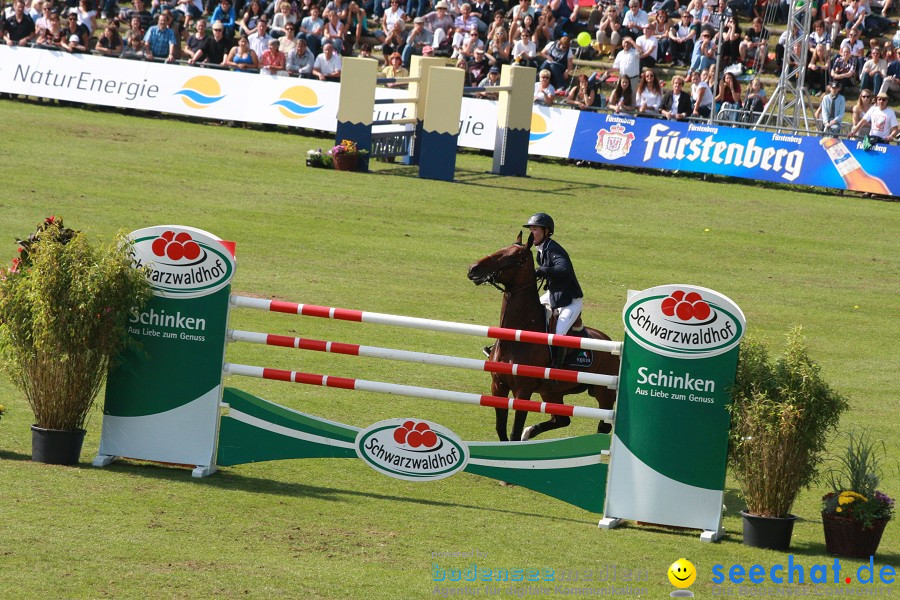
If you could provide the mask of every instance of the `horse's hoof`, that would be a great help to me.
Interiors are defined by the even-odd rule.
[[[526,428],[525,429],[522,434],[521,437],[520,441],[527,441],[530,439],[535,427],[534,425],[533,425]]]
[[[602,422],[598,427],[598,433],[603,434],[607,434],[611,433],[612,429],[612,425],[610,423]]]

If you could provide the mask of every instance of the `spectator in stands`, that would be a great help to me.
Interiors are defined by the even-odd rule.
[[[511,18],[514,22],[518,22],[520,28],[525,15],[529,14],[533,19],[536,15],[535,9],[530,0],[519,0],[518,4],[511,9]]]
[[[382,47],[383,54],[386,62],[388,61],[388,57],[395,51],[400,52],[403,48],[406,39],[405,24],[402,20],[394,21],[393,28],[389,33],[387,37],[383,40]]]
[[[193,65],[206,59],[209,52],[208,48],[211,40],[208,35],[206,21],[202,19],[195,21],[196,33],[190,36],[187,41],[183,50],[183,58],[186,59],[188,64]]]
[[[508,41],[506,30],[502,28],[498,28],[494,33],[493,37],[489,39],[489,43],[487,45],[485,54],[492,66],[499,66],[505,64],[509,64],[511,60],[512,45]]]
[[[429,0],[407,0],[405,11],[408,16],[423,17],[428,11],[430,4]]]
[[[870,90],[876,93],[880,92],[882,85],[887,74],[887,62],[882,58],[880,48],[874,48],[871,53],[871,58],[868,59],[863,66],[860,78],[860,89]]]
[[[315,57],[309,49],[305,40],[301,39],[297,39],[295,48],[287,54],[286,63],[286,68],[289,74],[296,75],[303,78],[308,78],[312,77],[312,73],[315,62]]]
[[[398,52],[394,52],[389,56],[387,65],[381,70],[381,76],[385,78],[404,78],[409,77],[409,71],[403,66],[402,55]],[[385,87],[394,88],[406,88],[408,84],[400,83],[387,83]]]
[[[699,25],[694,27],[693,16],[689,11],[685,11],[681,16],[681,23],[673,24],[668,35],[671,54],[676,67],[682,67],[690,63],[693,49],[699,29]]]
[[[683,90],[684,78],[679,75],[675,75],[672,80],[672,89],[663,96],[660,106],[660,112],[663,117],[670,120],[685,120],[691,113],[692,109],[690,95]]]
[[[851,55],[850,47],[842,45],[839,57],[833,63],[830,73],[831,77],[831,81],[837,81],[841,83],[843,87],[848,87],[852,85],[857,73],[856,68],[856,60]]]
[[[33,19],[35,23],[36,36],[40,36],[41,32],[49,28],[51,17],[54,12],[53,2],[51,0],[47,0],[41,4],[41,14],[37,19]],[[0,29],[2,29],[2,24],[0,24]]]
[[[641,9],[641,4],[639,0],[630,0],[629,5],[630,10],[626,12],[623,18],[623,26],[624,30],[623,35],[629,36],[633,39],[638,38],[643,32],[643,28],[649,24],[649,17],[647,13]]]
[[[291,4],[286,0],[282,0],[278,10],[272,19],[270,35],[274,38],[279,39],[287,33],[285,28],[287,24],[294,24],[297,20],[296,16],[291,13]]]
[[[697,117],[708,118],[711,114],[713,103],[713,96],[710,88],[707,82],[701,79],[701,73],[698,71],[694,71],[691,77],[692,81],[691,94],[692,104],[693,102],[692,116]]]
[[[756,76],[747,87],[746,95],[744,99],[742,108],[743,112],[742,117],[742,121],[746,123],[755,123],[765,106],[766,100],[766,92],[761,80]]]
[[[145,35],[144,40],[147,51],[156,59],[163,59],[167,62],[173,62],[175,55],[176,38],[173,30],[169,27],[168,18],[162,14],[158,18],[157,25],[150,28]]]
[[[832,45],[832,38],[830,34],[826,29],[825,23],[821,20],[817,20],[813,25],[813,30],[808,39],[809,50],[812,51],[820,45],[824,45],[829,52]]]
[[[152,58],[145,48],[142,37],[134,35],[130,38],[124,46],[123,50],[120,56],[122,58],[128,59],[143,60]]]
[[[653,68],[656,64],[657,60],[658,40],[655,35],[653,26],[649,25],[644,28],[644,33],[635,40],[635,46],[638,51],[640,58],[639,63],[641,69]]]
[[[715,62],[716,52],[716,46],[712,40],[712,36],[709,30],[702,30],[700,34],[700,41],[694,46],[690,64],[688,71],[689,76],[707,69]]]
[[[278,39],[270,38],[267,48],[259,58],[260,62],[260,73],[265,73],[271,75],[276,75],[287,76],[286,63],[286,56],[280,51]]]
[[[336,53],[341,54],[344,48],[343,43],[344,34],[346,33],[346,23],[340,20],[338,12],[326,9],[325,14],[325,20],[324,31],[322,37],[323,49],[326,42],[331,44]]]
[[[632,80],[627,77],[620,76],[608,100],[608,107],[616,113],[630,112],[635,109],[634,87],[632,84]]]
[[[383,43],[388,35],[394,31],[396,22],[404,23],[405,11],[400,6],[400,0],[390,0],[390,6],[385,12],[381,20],[381,28],[375,31],[374,35],[379,41]]]
[[[92,9],[89,0],[79,0],[77,8],[71,10],[75,10],[78,17],[78,23],[84,25],[88,30],[89,34],[92,34],[96,26],[96,19],[97,11]]]
[[[236,19],[235,10],[232,4],[231,0],[221,0],[220,4],[215,8],[209,22],[214,25],[217,21],[222,23],[224,27],[224,36],[229,39],[233,38],[236,30]]]
[[[499,86],[500,82],[500,70],[498,67],[494,66],[488,70],[488,75],[479,82],[478,82],[477,86],[486,88]],[[499,93],[495,92],[485,92],[477,92],[474,97],[492,100],[499,100]]]
[[[123,49],[123,41],[114,22],[109,22],[106,26],[94,50],[100,54],[112,57],[118,57],[121,53]]]
[[[570,48],[569,37],[563,36],[562,38],[545,46],[539,53],[544,60],[541,66],[541,70],[545,69],[550,71],[552,75],[552,82],[556,88],[564,87],[574,69],[574,59]]]
[[[494,15],[494,19],[489,26],[487,33],[487,37],[488,39],[492,38],[495,33],[497,29],[501,29],[507,30],[506,24],[506,20],[502,10],[498,10]],[[510,39],[512,39],[512,35],[509,35]]]
[[[13,14],[3,22],[3,36],[4,40],[8,46],[24,46],[30,43],[36,36],[36,29],[34,21],[30,16],[25,13],[25,4],[23,0],[16,0]],[[70,17],[77,17],[74,14]]]
[[[284,26],[284,35],[278,38],[279,44],[279,49],[285,54],[286,58],[292,50],[293,51],[297,43],[297,39],[295,35],[298,25],[297,23],[288,22]]]
[[[314,54],[318,54],[321,50],[322,38],[324,34],[324,21],[320,16],[319,6],[313,5],[310,10],[310,15],[302,20],[297,38],[305,40],[309,48]]]
[[[151,12],[146,10],[144,0],[133,0],[132,9],[124,9],[120,11],[119,16],[120,20],[130,22],[136,17],[140,20],[141,29],[145,31],[152,25],[153,18]]]
[[[268,22],[266,18],[262,17],[256,21],[256,30],[251,34],[247,34],[249,46],[256,54],[259,58],[269,48],[269,42],[273,39],[268,32]]]
[[[639,113],[649,116],[653,116],[658,115],[662,100],[663,95],[661,85],[655,73],[652,69],[648,68],[643,71],[638,85],[636,89],[636,94],[635,103]]]
[[[247,35],[241,35],[237,45],[231,49],[225,61],[225,65],[233,69],[241,71],[256,70],[259,68],[259,59],[257,54],[250,46]]]
[[[691,13],[693,17],[693,20],[698,26],[702,26],[708,22],[710,17],[710,12],[703,0],[691,0],[686,10]]]
[[[860,39],[860,32],[854,28],[849,31],[848,37],[841,42],[840,49],[848,48],[855,62],[855,72],[858,73],[861,71],[865,58],[865,45]]]
[[[203,18],[203,4],[202,0],[177,0],[175,12],[183,15],[181,19],[183,22],[184,32],[188,32],[196,21]],[[108,2],[113,2],[116,0],[104,0]]]
[[[640,73],[640,57],[638,52],[634,46],[634,41],[629,37],[625,37],[622,42],[623,48],[619,53],[614,60],[612,68],[608,70],[601,76],[601,80],[606,80],[612,74],[617,73],[620,77],[625,77],[631,79],[631,89],[636,87]]]
[[[484,44],[480,39],[477,27],[473,27],[471,31],[467,32],[464,36],[458,34],[454,35],[454,47],[455,55],[451,55],[451,59],[460,56],[468,60],[473,57],[476,49],[480,49],[484,50]],[[457,40],[459,40],[459,44],[457,46]]]
[[[239,23],[239,33],[249,37],[256,32],[258,23],[265,15],[259,0],[251,0],[243,14]]]
[[[515,43],[513,47],[512,55],[514,63],[523,66],[537,67],[537,54],[536,45],[533,40],[530,29],[520,29],[521,36]]]
[[[77,15],[70,12],[67,16],[67,23],[63,28],[61,41],[61,45],[65,46],[70,40],[72,35],[77,35],[79,38],[79,45],[87,47],[88,43],[89,35],[87,28],[77,22]]]
[[[542,10],[546,11],[548,5],[551,9],[555,22],[552,31],[552,39],[557,39],[563,36],[571,20],[572,15],[576,5],[576,0],[551,0]]]
[[[490,62],[487,58],[483,48],[476,48],[472,57],[468,62],[467,66],[468,78],[473,84],[481,80],[486,77],[491,66]]]
[[[336,51],[334,45],[330,42],[325,42],[323,46],[323,52],[316,57],[313,69],[313,76],[322,81],[339,81],[341,76],[342,62],[341,57]]]
[[[131,18],[130,24],[130,28],[124,37],[124,45],[127,46],[130,44],[130,40],[134,37],[138,37],[142,41],[147,31],[141,26],[141,22],[139,17],[135,16]]]
[[[435,5],[435,10],[425,15],[425,28],[433,34],[433,42],[432,46],[436,49],[436,54],[446,52],[446,56],[449,56],[452,43],[452,38],[454,31],[454,20],[448,13],[448,4],[443,0],[439,0]]]
[[[726,71],[723,75],[715,99],[722,113],[722,118],[727,121],[735,122],[739,120],[739,111],[741,110],[742,102],[741,86],[735,77],[733,73]]]
[[[828,81],[829,67],[831,60],[826,44],[822,43],[816,46],[811,58],[806,68],[806,79],[807,87],[814,97],[824,93]]]
[[[554,41],[555,37],[553,33],[556,28],[556,21],[552,11],[549,6],[545,6],[536,19],[529,23],[530,16],[527,14],[523,20],[523,27],[528,27],[534,31],[534,36],[536,44],[541,48]]]
[[[549,106],[553,104],[556,91],[551,81],[551,72],[547,69],[542,69],[539,74],[539,79],[534,86],[534,103]]]
[[[900,56],[896,51],[893,58],[888,66],[882,87],[880,88],[879,92],[888,93],[900,91]]]
[[[653,28],[653,33],[657,40],[658,45],[657,54],[657,62],[670,62],[669,56],[671,51],[668,35],[673,23],[671,23],[668,14],[663,10],[657,10],[654,14],[654,18],[650,21]]]
[[[872,143],[886,143],[896,139],[898,131],[898,120],[893,110],[888,105],[889,96],[885,93],[879,93],[876,97],[876,103],[861,118],[850,131],[851,136],[857,135],[865,123],[870,126],[868,137]]]
[[[596,27],[595,41],[600,45],[599,52],[600,55],[608,54],[611,55],[621,46],[622,38],[622,25],[619,16],[614,7],[608,7]]]
[[[821,127],[822,132],[831,135],[840,135],[842,124],[846,106],[846,99],[841,93],[841,82],[834,82],[828,88],[828,93],[824,95],[822,101],[816,111],[815,116]]]
[[[738,49],[740,62],[746,65],[751,63],[759,57],[764,60],[767,49],[767,44],[769,35],[769,31],[763,27],[763,23],[762,19],[757,17],[753,21],[751,25],[744,33],[744,38],[741,42]]]
[[[872,100],[874,93],[869,91],[862,91],[859,96],[857,102],[851,110],[851,129],[856,129],[858,134],[864,135],[868,134],[869,123],[863,121],[863,117],[874,104]],[[865,123],[857,129],[857,127],[861,122]]]
[[[433,42],[434,37],[431,32],[425,29],[423,17],[415,17],[412,31],[408,34],[405,45],[402,52],[402,62],[405,68],[409,68],[412,55],[421,55],[423,47],[430,46]]]
[[[819,16],[833,43],[835,42],[842,28],[843,20],[843,6],[840,0],[826,0],[820,7]]]
[[[474,29],[478,33],[481,22],[473,13],[469,4],[462,4],[460,8],[460,14],[454,20],[453,26],[454,30],[453,39],[453,45],[457,44],[457,36],[462,37],[469,33]]]
[[[61,47],[61,43],[63,39],[63,29],[60,23],[60,19],[59,14],[54,11],[49,18],[48,26],[42,30],[37,39],[39,45],[51,47]]]
[[[212,25],[213,35],[209,42],[207,50],[207,55],[201,62],[217,65],[224,65],[227,57],[231,49],[231,40],[225,36],[226,31],[225,26],[219,20]]]
[[[581,110],[588,110],[593,107],[596,100],[596,92],[591,84],[587,75],[581,74],[578,78],[577,83],[568,93],[566,99],[567,104]]]

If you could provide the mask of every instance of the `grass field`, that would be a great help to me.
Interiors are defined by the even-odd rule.
[[[0,101],[0,164],[4,165],[0,197],[0,261],[13,258],[15,237],[27,235],[47,214],[63,216],[67,225],[107,239],[116,231],[169,223],[196,226],[237,243],[238,268],[233,291],[349,308],[483,324],[497,323],[500,297],[492,287],[475,288],[464,276],[470,262],[512,241],[525,219],[539,209],[553,214],[558,237],[572,255],[585,295],[584,321],[622,339],[621,311],[627,291],[671,282],[708,286],[731,297],[745,312],[749,332],[780,345],[787,328],[802,324],[827,380],[852,400],[841,430],[870,427],[886,445],[893,466],[882,487],[892,496],[900,495],[897,368],[900,363],[898,204],[871,199],[780,190],[669,176],[531,162],[528,178],[510,179],[489,175],[490,158],[466,153],[458,158],[456,184],[420,181],[408,167],[375,164],[373,175],[336,173],[304,168],[305,151],[329,141],[281,133]],[[613,585],[646,591],[644,597],[665,598],[673,588],[664,575],[670,563],[685,555],[700,572],[692,589],[698,598],[742,588],[711,584],[712,565],[788,563],[784,553],[752,550],[741,544],[740,498],[731,479],[726,494],[726,539],[715,545],[700,544],[697,533],[631,526],[610,533],[596,529],[597,516],[523,489],[464,474],[434,483],[417,485],[380,476],[356,460],[281,461],[228,468],[205,480],[192,480],[187,470],[123,462],[101,470],[90,467],[100,436],[100,409],[93,414],[79,469],[30,463],[30,411],[18,391],[0,377],[0,402],[9,409],[0,424],[0,598],[225,598],[396,599],[440,597],[435,588],[457,589],[460,584],[434,583],[434,568],[553,568],[558,582],[528,589],[557,597],[577,587],[603,587],[616,567]],[[231,377],[227,383],[292,408],[362,427],[389,417],[426,418],[449,427],[466,440],[493,440],[493,414],[484,409]],[[234,345],[227,355],[236,362],[482,393],[488,390],[488,375],[391,362]],[[231,320],[237,328],[478,358],[483,341],[474,338],[235,310]],[[824,483],[804,492],[795,507],[794,561],[809,566],[835,563],[825,552],[819,506]],[[768,584],[767,592],[835,593],[858,587],[896,597],[896,585],[829,584],[822,586]],[[900,532],[890,523],[875,564],[900,566]],[[593,571],[590,582],[559,581],[565,571]],[[480,552],[477,558],[435,558],[433,552]],[[505,583],[495,597],[515,597],[522,584]],[[564,435],[590,433],[591,422],[575,422]],[[842,576],[854,572],[861,562],[842,559]],[[494,589],[482,584],[475,591],[488,596]]]

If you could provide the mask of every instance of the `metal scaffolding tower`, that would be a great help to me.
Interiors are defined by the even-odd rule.
[[[810,0],[790,0],[784,58],[778,85],[757,121],[756,127],[774,127],[815,132],[815,120],[808,111],[812,106],[805,85],[805,74],[808,61],[808,40],[811,22],[817,3]]]

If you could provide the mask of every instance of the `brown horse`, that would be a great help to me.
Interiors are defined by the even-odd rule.
[[[529,237],[527,245],[522,243],[522,234],[520,230],[515,243],[486,256],[470,266],[467,277],[477,285],[491,283],[503,291],[499,326],[507,328],[546,332],[546,311],[539,299],[532,249],[533,238]],[[601,409],[612,409],[617,392],[602,386],[556,381],[503,374],[492,373],[491,395],[508,397],[511,391],[514,398],[530,399],[533,393],[539,394],[544,402],[562,404],[564,396],[586,391],[597,400]],[[550,347],[528,343],[502,340],[494,344],[490,357],[491,361],[541,366],[550,366]],[[570,417],[553,415],[549,420],[531,426],[523,432],[527,411],[516,411],[511,436],[513,441],[530,439],[545,431],[568,426]],[[619,357],[608,352],[592,351],[591,363],[582,367],[565,366],[569,369],[617,376],[619,369]],[[496,431],[501,441],[507,441],[508,410],[497,408],[496,413]],[[605,333],[585,327],[588,337],[603,340],[611,340]],[[609,433],[611,424],[600,421],[597,433]],[[558,347],[553,351],[566,351]]]

